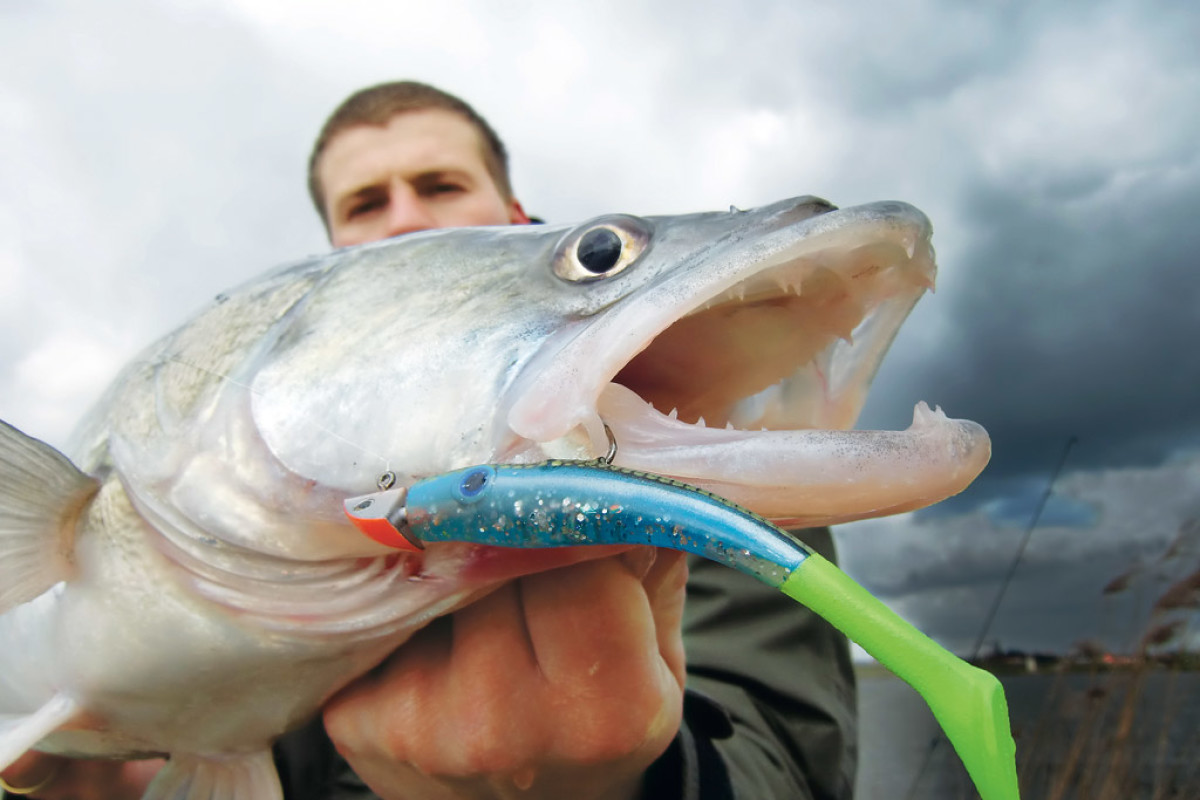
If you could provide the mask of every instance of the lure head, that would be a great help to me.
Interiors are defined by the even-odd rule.
[[[407,504],[409,488],[401,487],[345,499],[343,509],[348,519],[370,539],[392,549],[404,551],[424,550],[424,544],[411,528]],[[422,496],[439,498],[441,506],[435,506],[432,515],[436,516],[438,507],[448,510],[476,504],[488,494],[495,477],[495,469],[489,465],[479,465],[464,470],[430,478],[416,485]],[[437,523],[437,519],[430,519],[430,508],[419,508],[418,524],[422,527]]]
[[[408,490],[406,486],[346,499],[343,503],[343,509],[348,519],[370,539],[389,548],[414,552],[424,549],[424,545],[412,533],[407,524],[405,502]]]

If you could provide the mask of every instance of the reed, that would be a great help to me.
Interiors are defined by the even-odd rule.
[[[1188,647],[1189,622],[1200,605],[1200,569],[1168,584],[1153,606],[1147,626],[1128,657],[1113,656],[1094,643],[1077,643],[1073,657],[1060,662],[1040,715],[1029,731],[1013,730],[1018,744],[1018,769],[1023,797],[1050,800],[1197,800],[1200,796],[1200,760],[1194,756],[1200,746],[1200,730],[1194,696],[1200,688],[1200,656]],[[1111,581],[1103,594],[1125,592],[1133,582],[1129,572]],[[1164,556],[1165,561],[1179,557],[1178,540]],[[1185,524],[1179,541],[1192,532]]]
[[[1042,713],[1029,731],[1016,730],[1021,797],[1051,800],[1193,800],[1200,797],[1200,763],[1193,757],[1200,739],[1195,719],[1184,719],[1181,712],[1190,693],[1196,691],[1199,675],[1176,667],[1164,667],[1154,659],[1140,659],[1116,669],[1102,663],[1085,672],[1063,670],[1055,676]]]

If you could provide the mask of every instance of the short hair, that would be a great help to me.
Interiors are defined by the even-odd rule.
[[[317,212],[328,230],[329,224],[324,205],[324,191],[317,173],[318,161],[333,138],[346,129],[361,125],[385,126],[396,114],[431,109],[442,109],[460,115],[478,131],[484,143],[483,154],[485,166],[505,200],[511,200],[513,195],[509,173],[507,149],[493,128],[469,104],[457,97],[427,84],[414,81],[396,81],[376,85],[357,91],[340,104],[325,122],[314,144],[308,163],[308,189]]]

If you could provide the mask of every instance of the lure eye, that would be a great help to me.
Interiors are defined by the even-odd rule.
[[[479,466],[471,469],[464,473],[459,483],[458,488],[459,499],[464,502],[473,502],[481,498],[486,492],[494,475],[494,470],[486,466]]]
[[[612,215],[594,220],[573,230],[560,242],[553,262],[555,274],[564,281],[584,283],[609,278],[623,271],[638,259],[649,241],[650,231],[648,224],[639,218],[626,215]]]

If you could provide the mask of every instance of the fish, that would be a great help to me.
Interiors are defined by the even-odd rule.
[[[64,454],[7,424],[0,425],[0,733],[0,769],[31,748],[76,757],[171,757],[147,791],[146,798],[223,796],[241,800],[282,797],[269,750],[272,740],[309,720],[336,691],[377,664],[422,627],[516,576],[590,557],[588,547],[538,552],[448,541],[406,554],[361,535],[343,513],[343,501],[387,484],[401,487],[470,465],[595,458],[619,441],[615,464],[688,482],[787,526],[828,524],[920,508],[965,489],[988,462],[991,443],[982,427],[919,404],[906,431],[853,430],[871,380],[902,322],[936,277],[931,225],[919,209],[893,200],[842,209],[807,195],[752,209],[645,217],[612,213],[577,224],[471,228],[418,232],[281,266],[224,293],[129,362],[80,424]]]

